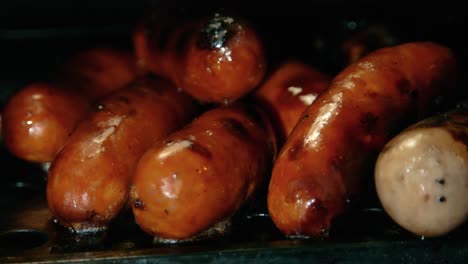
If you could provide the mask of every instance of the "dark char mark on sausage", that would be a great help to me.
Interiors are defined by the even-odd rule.
[[[242,123],[232,118],[225,118],[221,120],[220,119],[220,123],[233,135],[243,140],[247,140],[250,139],[249,134],[247,130],[242,124]]]
[[[141,200],[137,198],[135,199],[134,199],[133,203],[135,208],[143,210],[144,208],[144,202]]]
[[[298,159],[298,155],[302,150],[304,146],[303,145],[303,141],[299,140],[297,140],[293,145],[293,147],[289,149],[288,154],[289,161],[290,160],[296,160]]]
[[[197,142],[195,141],[191,141],[192,143],[189,148],[192,152],[196,153],[208,159],[210,159],[212,158],[212,154],[209,149],[208,149]]]

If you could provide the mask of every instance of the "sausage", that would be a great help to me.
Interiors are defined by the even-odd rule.
[[[268,193],[268,208],[273,221],[282,232],[287,235],[315,236],[326,235],[334,219],[343,214],[349,203],[358,200],[364,184],[367,180],[367,169],[372,167],[378,153],[384,145],[401,127],[423,116],[430,106],[435,97],[454,90],[456,77],[454,56],[448,48],[430,42],[415,42],[377,50],[348,67],[335,77],[328,89],[319,95],[313,104],[307,108],[282,149],[274,165]]]
[[[20,158],[28,161],[40,163],[50,162],[63,145],[78,122],[89,109],[91,102],[131,81],[138,74],[134,59],[131,55],[113,50],[101,49],[95,49],[75,55],[64,67],[56,80],[48,83],[35,83],[28,85],[10,98],[3,112],[2,127],[2,133],[4,137],[6,146],[11,153]]]
[[[24,88],[14,95],[8,102],[4,109],[2,121],[2,132],[6,148],[13,154],[18,157],[25,160],[38,163],[51,161],[67,139],[72,130],[75,128],[76,124],[88,110],[88,105],[85,97],[74,91],[63,89],[57,85],[46,83],[34,83]]]
[[[174,81],[176,85],[200,101],[214,103],[228,103],[234,101],[250,92],[261,82],[265,74],[266,62],[261,39],[250,25],[240,18],[229,16],[224,16],[217,13],[212,16],[204,19],[198,20],[185,21],[173,29],[163,28],[158,20],[149,20],[138,24],[133,35],[135,49],[139,62],[153,73],[167,77]]]
[[[396,136],[386,145],[378,157],[375,168],[375,182],[377,193],[383,207],[393,220],[404,228],[417,235],[432,237],[444,235],[453,230],[465,222],[468,216],[468,151],[467,147],[468,129],[468,110],[450,112],[424,120],[412,126]]]
[[[78,126],[64,147],[57,155],[49,170],[49,176],[47,184],[47,194],[48,206],[59,223],[77,232],[86,232],[105,229],[108,223],[117,216],[127,201],[131,177],[138,159],[153,142],[183,125],[196,113],[196,106],[189,96],[177,90],[173,84],[163,79],[153,80],[146,79],[137,81],[122,89],[115,92],[99,101],[94,109]]]
[[[320,93],[326,90],[330,83],[330,77],[323,73],[315,69],[297,61],[287,61],[278,67],[259,88],[254,94],[255,101],[264,108],[268,112],[274,126],[278,142],[278,146],[282,146],[286,138],[292,131],[304,111],[315,99]]]
[[[235,104],[228,107],[220,107],[206,112],[197,118],[188,126],[160,140],[147,151],[138,162],[131,190],[131,204],[136,222],[145,232],[162,238],[179,240],[188,239],[231,216],[246,202],[259,187],[271,164],[272,154],[265,128],[261,124],[259,117],[254,116],[243,106]]]

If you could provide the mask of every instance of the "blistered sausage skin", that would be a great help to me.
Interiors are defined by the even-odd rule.
[[[266,70],[266,62],[262,43],[253,28],[240,18],[215,14],[208,18],[195,21],[184,22],[172,30],[161,28],[157,21],[151,20],[145,23],[138,24],[133,37],[136,52],[138,59],[143,66],[149,68],[153,73],[167,77],[174,81],[178,87],[183,89],[201,102],[229,103],[245,95],[257,86],[263,78]]]
[[[55,81],[48,83],[34,83],[25,87],[10,98],[3,112],[2,131],[8,150],[16,156],[27,161],[40,163],[52,161],[75,127],[77,123],[89,109],[91,102],[100,97],[130,82],[137,74],[134,58],[129,54],[114,50],[96,49],[81,53],[73,57],[63,68]]]
[[[255,100],[268,111],[277,135],[278,145],[282,146],[286,138],[292,131],[305,109],[314,102],[317,96],[328,88],[331,78],[325,74],[311,67],[297,61],[288,61],[278,67],[259,88],[254,94]]]
[[[363,184],[369,173],[365,170],[372,167],[372,163],[378,153],[394,133],[404,125],[422,117],[435,97],[453,90],[455,81],[455,60],[450,50],[437,44],[423,42],[405,44],[375,51],[347,68],[334,78],[330,87],[316,99],[314,103],[308,107],[282,149],[274,166],[268,194],[268,205],[270,214],[277,227],[286,235],[318,236],[328,231],[333,220],[344,212],[349,201],[358,198]]]
[[[53,214],[60,223],[78,232],[84,232],[104,228],[122,209],[128,198],[130,179],[138,159],[153,142],[183,125],[196,113],[195,105],[190,97],[176,89],[170,82],[163,80],[152,80],[146,79],[135,82],[124,88],[115,92],[99,101],[94,109],[79,125],[51,165],[47,185],[47,198],[49,207]]]
[[[249,199],[264,179],[272,159],[272,152],[265,129],[259,122],[257,117],[253,117],[243,106],[235,105],[234,106],[217,108],[206,112],[194,120],[191,124],[159,141],[142,156],[137,167],[131,190],[131,204],[137,224],[147,233],[169,239],[187,239],[201,232],[232,215]]]
[[[468,114],[467,110],[460,110],[429,118],[414,125],[400,133],[385,145],[378,157],[375,169],[375,183],[379,199],[386,212],[402,227],[415,234],[430,237],[439,236],[449,233],[464,223],[468,218],[468,151],[467,147],[468,129]]]

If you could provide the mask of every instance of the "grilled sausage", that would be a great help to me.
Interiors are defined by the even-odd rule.
[[[465,110],[452,112],[424,120],[410,127],[391,140],[382,151],[377,160],[375,170],[375,182],[378,196],[385,210],[399,225],[415,234],[425,236],[438,236],[446,234],[465,222],[468,217],[468,151],[467,147],[468,129],[468,112]]]
[[[164,80],[143,80],[131,84],[127,87],[117,91],[99,101],[94,112],[90,113],[79,125],[50,167],[47,188],[47,197],[49,208],[58,221],[65,226],[70,227],[77,232],[86,232],[104,228],[121,210],[127,201],[131,176],[134,170],[137,160],[154,141],[166,135],[181,126],[190,119],[195,112],[195,105],[190,97],[179,91],[170,83]]]
[[[253,28],[240,18],[216,14],[210,18],[182,23],[173,30],[162,27],[158,21],[150,20],[146,23],[139,23],[134,34],[134,44],[137,56],[141,66],[149,68],[153,73],[170,78],[180,87],[197,99],[204,102],[229,103],[245,95],[258,85],[265,75],[266,63],[262,43]]]
[[[259,123],[244,107],[234,104],[234,106],[217,108],[206,112],[183,129],[168,136],[158,142],[143,155],[138,164],[131,190],[131,204],[137,224],[147,233],[168,239],[188,239],[230,216],[251,197],[264,178],[272,158],[272,153],[265,130]]]
[[[4,143],[8,150],[16,156],[22,159],[33,162],[47,162],[52,160],[68,138],[69,134],[75,128],[76,124],[88,110],[88,106],[86,98],[74,91],[63,89],[53,84],[41,83],[36,83],[28,86],[16,93],[8,102],[3,113],[2,124]]]
[[[56,154],[63,145],[78,122],[89,109],[90,102],[118,88],[131,81],[136,76],[137,72],[134,60],[131,55],[112,50],[96,49],[79,54],[72,58],[62,71],[58,79],[50,83],[35,83],[27,86],[14,95],[8,102],[4,109],[2,123],[2,133],[5,140],[5,144],[10,152],[20,158],[28,161],[40,163],[52,161]]]
[[[377,50],[348,67],[334,78],[330,87],[318,97],[312,105],[308,107],[282,149],[274,166],[268,194],[268,205],[270,214],[277,227],[286,235],[318,236],[327,232],[333,220],[344,212],[349,201],[359,198],[361,187],[367,178],[366,169],[371,167],[378,153],[384,145],[402,126],[422,117],[435,97],[453,89],[455,85],[455,60],[450,50],[437,44],[425,42],[417,42]]]
[[[326,75],[311,67],[296,61],[289,61],[281,65],[276,71],[275,70],[254,94],[255,99],[263,108],[267,110],[274,126],[278,142],[278,146],[282,146],[286,138],[292,131],[304,111],[315,99],[319,94],[327,89],[331,79]]]

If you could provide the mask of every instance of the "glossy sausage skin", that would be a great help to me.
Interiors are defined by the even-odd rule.
[[[320,95],[312,105],[308,107],[282,149],[274,166],[268,194],[268,205],[270,214],[277,227],[286,235],[318,236],[327,232],[333,220],[344,212],[347,203],[359,197],[363,182],[372,176],[368,173],[378,152],[397,130],[423,116],[434,98],[453,90],[455,81],[455,60],[450,50],[437,44],[423,42],[406,44],[378,50],[349,66],[334,79],[329,89]]]
[[[327,89],[330,83],[330,77],[309,66],[296,61],[289,61],[279,66],[268,78],[254,94],[255,100],[268,112],[276,131],[279,146],[283,146],[282,145],[297,123],[303,112],[316,98],[319,94]]]
[[[48,83],[36,83],[28,85],[10,98],[3,112],[2,131],[8,150],[16,156],[25,160],[39,163],[52,161],[75,127],[77,123],[89,109],[91,102],[100,97],[130,82],[137,74],[134,57],[129,54],[114,50],[96,49],[81,53],[73,57],[63,68],[55,81]]]
[[[47,162],[52,160],[63,145],[78,122],[88,110],[88,104],[86,98],[73,91],[60,88],[53,84],[43,83],[35,83],[24,88],[14,95],[8,102],[3,112],[2,125],[2,132],[6,148],[16,156],[22,159],[33,162]]]
[[[379,199],[386,212],[402,227],[415,234],[430,237],[439,236],[449,233],[464,223],[468,218],[468,125],[468,113],[466,109],[446,113],[442,115],[431,117],[412,126],[400,133],[389,142],[381,152],[377,160],[375,168],[375,183]]]
[[[145,79],[133,83],[127,87],[117,91],[99,101],[94,110],[79,125],[50,167],[47,188],[47,196],[49,208],[60,223],[78,232],[84,232],[104,228],[121,210],[127,201],[131,176],[135,168],[137,160],[153,142],[183,125],[196,113],[195,105],[190,97],[176,89],[170,82],[163,80],[153,80]]]
[[[258,85],[264,77],[266,66],[266,62],[262,43],[253,28],[240,18],[216,14],[211,17],[197,21],[184,22],[172,29],[162,28],[158,21],[151,20],[147,23],[141,22],[137,27],[134,34],[134,44],[139,63],[154,73],[172,79],[178,86],[197,99],[202,102],[229,103],[245,95]]]
[[[131,190],[131,204],[137,224],[147,233],[170,239],[187,239],[234,214],[258,188],[271,164],[272,153],[265,130],[257,119],[242,106],[235,104],[234,106],[217,108],[206,112],[185,128],[166,137],[158,142],[143,155],[138,164]]]

